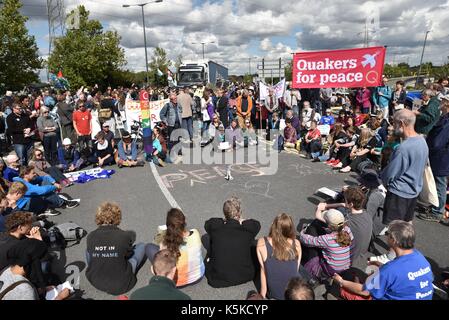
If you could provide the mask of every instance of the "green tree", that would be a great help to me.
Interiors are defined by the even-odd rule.
[[[180,54],[179,54],[176,59],[175,63],[174,64],[175,69],[176,67],[176,72],[179,72],[179,69],[182,63],[183,63],[182,59],[183,61],[183,56]]]
[[[110,31],[104,32],[101,23],[96,20],[89,20],[89,13],[82,4],[77,9],[80,18],[79,25],[72,29],[68,30],[65,36],[59,38],[55,41],[54,48],[48,61],[49,70],[56,72],[60,69],[69,82],[72,88],[76,88],[87,85],[92,86],[97,83],[100,86],[106,86],[113,82],[113,76],[118,69],[125,63],[124,55],[124,51],[119,45],[120,41],[120,37],[116,31]],[[72,10],[71,14],[77,13]]]
[[[171,65],[171,61],[167,57],[166,51],[162,48],[156,47],[153,52],[152,60],[149,64],[149,79],[150,83],[159,87],[166,86],[168,82],[167,81],[167,68]],[[159,73],[159,71],[163,73],[161,76]]]
[[[6,89],[19,90],[29,83],[38,81],[37,69],[42,68],[42,61],[39,57],[38,50],[34,37],[29,35],[25,24],[27,17],[22,16],[19,11],[22,6],[18,0],[3,0],[3,6],[0,11],[0,92],[4,92]]]

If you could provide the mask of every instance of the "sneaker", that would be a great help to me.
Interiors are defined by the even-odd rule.
[[[333,160],[334,159],[330,159],[324,162],[329,165],[336,161],[335,159]]]
[[[71,209],[76,207],[79,206],[79,202],[70,200],[69,200],[65,201],[65,202],[63,206],[65,208]]]
[[[418,214],[418,218],[425,221],[434,222],[440,222],[442,220],[442,216],[438,216],[432,213],[428,212],[424,213],[420,213]]]
[[[229,181],[235,180],[234,179],[230,174],[229,176]]]
[[[439,222],[444,225],[447,226],[449,226],[449,219],[447,218],[442,218]]]
[[[383,254],[378,256],[373,256],[369,258],[369,261],[372,262],[378,262],[382,264],[385,264],[391,261],[390,257],[389,259],[388,252],[387,254]]]
[[[159,164],[161,167],[165,167],[166,163],[161,159],[158,159]]]
[[[41,217],[57,216],[61,214],[62,213],[54,209],[50,209],[50,208],[48,209],[44,212],[38,215],[38,217],[43,218]]]
[[[59,194],[57,195],[65,201],[69,201],[80,202],[80,199],[79,198],[75,199],[69,198],[62,194]]]

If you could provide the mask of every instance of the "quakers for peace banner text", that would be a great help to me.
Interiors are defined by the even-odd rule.
[[[293,61],[293,88],[334,88],[371,87],[381,85],[386,49],[385,47],[371,47],[369,48],[363,48],[339,50],[295,53]]]

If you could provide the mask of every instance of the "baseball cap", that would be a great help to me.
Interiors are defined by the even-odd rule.
[[[102,124],[102,127],[109,127],[110,125],[109,124],[105,122],[105,123]]]
[[[323,216],[326,222],[329,226],[336,227],[342,226],[344,224],[345,220],[344,216],[342,212],[336,209],[329,209],[323,213]]]
[[[248,90],[254,91],[255,90],[253,86],[249,86]]]
[[[69,138],[64,138],[62,143],[64,146],[69,145],[71,145],[71,139]]]
[[[13,96],[12,95],[12,91],[6,91],[6,94],[5,95],[9,97]]]

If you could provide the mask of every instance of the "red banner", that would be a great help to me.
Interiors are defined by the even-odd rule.
[[[340,88],[363,87],[371,87],[381,85],[386,49],[385,47],[372,47],[368,48],[364,48],[324,51],[296,53],[293,60],[293,88]]]

